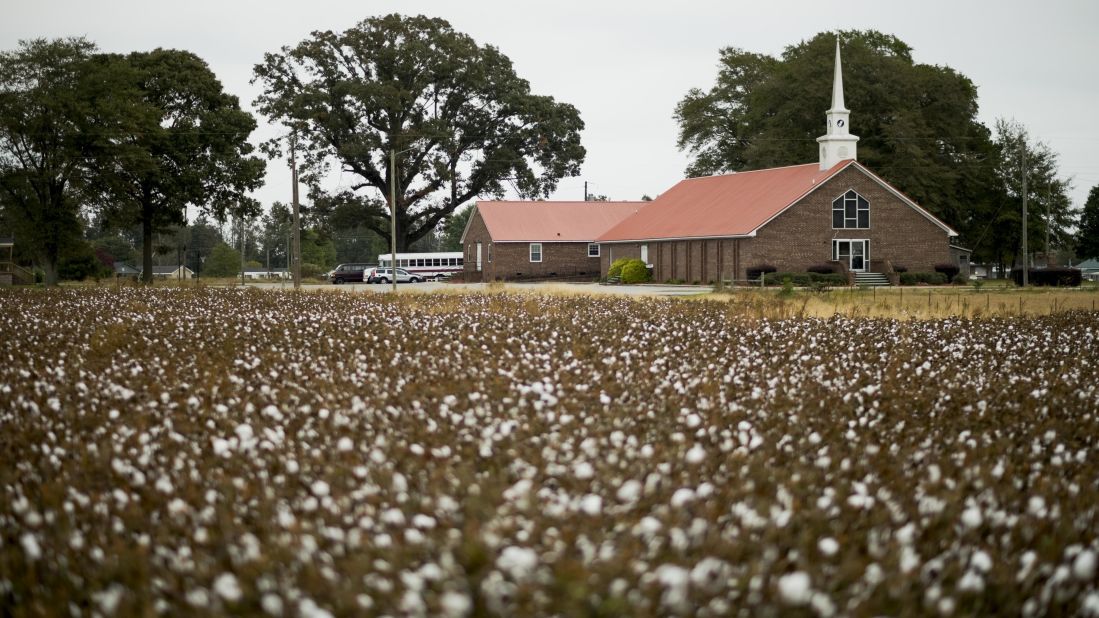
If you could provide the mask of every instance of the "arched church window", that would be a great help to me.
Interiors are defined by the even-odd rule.
[[[832,204],[832,229],[869,229],[869,202],[853,190],[849,191],[835,199]]]

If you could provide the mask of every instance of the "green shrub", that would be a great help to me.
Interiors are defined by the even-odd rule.
[[[628,258],[620,258],[612,262],[609,268],[607,275],[608,278],[617,277],[621,277],[622,271],[625,264],[630,261]]]
[[[947,283],[947,277],[943,273],[937,272],[904,272],[899,275],[900,285],[916,285],[920,284],[937,285],[942,285]]]
[[[956,274],[952,279],[952,283],[956,285],[964,285],[968,283],[967,279],[964,275],[960,274]]]
[[[834,273],[827,274],[821,273],[812,273],[776,272],[765,274],[765,285],[784,285],[788,279],[793,286],[804,287],[808,287],[815,283],[830,285],[846,285],[847,281],[845,275]]]
[[[621,269],[621,278],[622,282],[628,284],[648,282],[650,279],[649,271],[645,263],[639,259],[633,259],[626,262]]]
[[[325,271],[318,265],[306,262],[303,262],[300,269],[302,277],[316,277],[322,275]]]

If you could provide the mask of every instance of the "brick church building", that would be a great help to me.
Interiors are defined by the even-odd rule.
[[[613,216],[592,203],[516,202],[479,203],[464,236],[467,273],[479,263],[469,258],[473,245],[484,246],[486,234],[499,243],[490,223],[498,208],[507,208],[509,217],[522,218],[526,207],[532,211],[530,226],[522,235],[508,234],[506,242],[526,242],[522,250],[509,246],[506,258],[498,251],[493,271],[483,271],[484,280],[512,278],[510,272],[543,273],[568,271],[577,261],[571,252],[558,258],[546,249],[554,241],[555,227],[542,224],[533,211],[559,209],[572,226],[583,227],[588,256],[599,261],[598,271],[604,275],[616,258],[638,258],[649,264],[655,281],[706,282],[748,279],[748,270],[765,265],[784,272],[800,272],[827,263],[839,271],[853,273],[856,280],[896,280],[895,271],[930,272],[939,264],[956,264],[968,275],[968,251],[951,245],[956,232],[857,161],[857,136],[850,133],[850,110],[845,109],[839,44],[837,40],[832,106],[827,112],[827,133],[818,138],[820,162],[683,180],[651,202],[618,203]]]

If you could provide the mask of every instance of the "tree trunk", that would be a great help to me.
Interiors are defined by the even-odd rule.
[[[46,286],[56,286],[58,283],[58,256],[56,251],[48,251],[43,260],[44,282]]]
[[[142,206],[142,236],[143,240],[142,255],[142,281],[147,284],[151,284],[153,280],[152,251],[153,236],[152,215],[152,211],[151,204],[146,200]]]

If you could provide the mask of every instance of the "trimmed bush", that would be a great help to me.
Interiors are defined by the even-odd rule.
[[[957,285],[967,285],[968,281],[965,276],[961,274],[957,274],[951,280],[952,284]]]
[[[774,273],[778,270],[774,266],[768,265],[757,265],[746,269],[748,279],[753,280],[758,280],[762,274],[770,273]]]
[[[906,273],[908,270],[906,266],[900,265],[893,265],[893,271],[896,273]]]
[[[942,285],[946,284],[948,280],[945,274],[938,272],[919,272],[913,273],[903,272],[899,277],[901,285],[917,285],[921,284],[934,285]]]
[[[810,267],[806,270],[810,273],[823,274],[831,274],[836,272],[835,267],[830,264],[818,264]]]
[[[621,267],[621,281],[625,284],[643,283],[650,281],[650,275],[646,265],[641,259],[633,259],[628,261]]]
[[[1053,267],[1044,269],[1030,268],[1028,272],[1028,283],[1032,285],[1041,286],[1074,287],[1080,286],[1082,281],[1082,274],[1079,269],[1063,267]],[[1016,285],[1022,285],[1022,269],[1017,268],[1012,271],[1011,275]]]
[[[825,274],[807,272],[805,273],[783,272],[774,272],[765,274],[765,285],[782,285],[788,279],[792,285],[802,287],[809,287],[814,284],[835,285],[846,285],[847,281],[845,275],[833,273]]]
[[[300,269],[301,275],[303,278],[320,276],[326,272],[318,265],[306,262],[302,262]]]
[[[953,280],[955,276],[959,274],[960,270],[957,265],[946,263],[942,263],[934,265],[934,270],[939,273],[941,273],[946,276],[947,281]]]
[[[607,276],[608,278],[621,277],[622,270],[625,264],[630,261],[628,258],[620,258],[612,262],[608,270]]]

